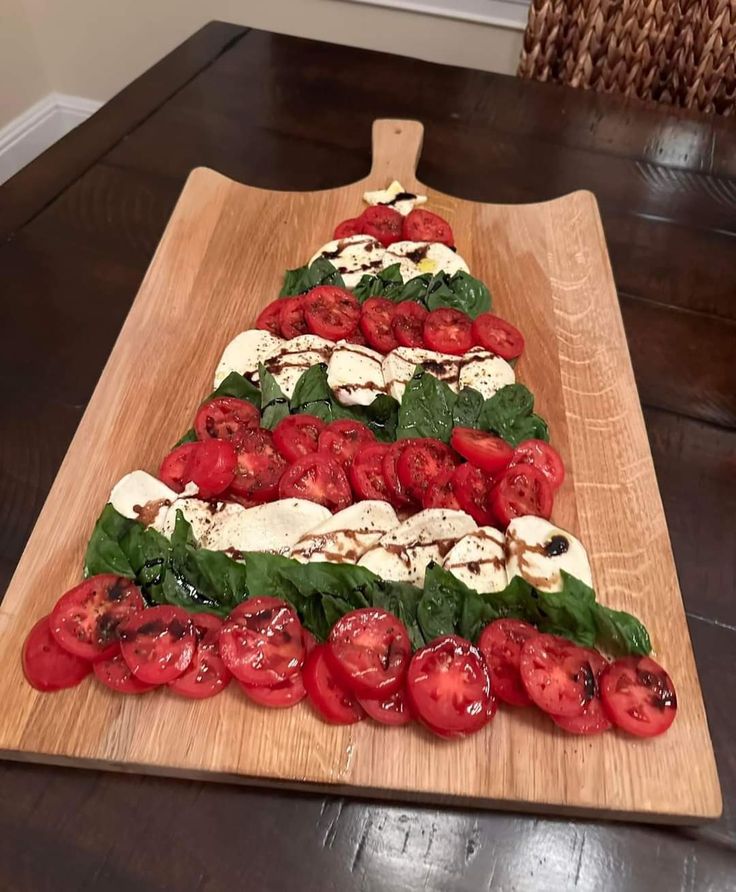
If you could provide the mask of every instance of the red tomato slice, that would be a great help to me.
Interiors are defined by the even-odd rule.
[[[404,686],[390,697],[382,700],[366,699],[359,699],[360,704],[369,717],[382,724],[393,726],[403,726],[413,721]]]
[[[143,610],[145,605],[140,589],[129,579],[111,574],[100,574],[87,579],[64,594],[57,602],[49,618],[51,633],[64,649],[81,658],[92,661],[108,659],[118,652],[119,646],[117,631],[119,624],[131,614]]]
[[[516,327],[491,313],[483,313],[472,322],[472,337],[475,343],[494,353],[507,361],[520,357],[524,349],[524,337]]]
[[[409,445],[401,452],[396,465],[397,474],[402,487],[412,500],[421,502],[427,487],[436,480],[456,467],[458,460],[450,448],[438,439],[422,438]]]
[[[286,602],[280,599],[265,596],[248,599],[236,607],[225,622],[219,634],[219,646],[220,654],[227,668],[238,681],[255,686],[271,686],[279,684],[300,671],[304,661],[305,648],[300,621],[294,609]]]
[[[148,608],[127,618],[118,628],[122,655],[134,675],[142,681],[151,684],[165,684],[182,674],[189,666],[194,656],[196,641],[193,624],[187,611],[177,607],[164,605]]]
[[[388,444],[376,443],[359,451],[354,457],[348,471],[350,482],[356,496],[360,499],[391,501],[387,483],[383,474],[383,458],[389,450]]]
[[[428,312],[424,306],[415,301],[405,300],[396,305],[391,323],[393,335],[400,346],[413,347],[424,347],[423,328]]]
[[[392,443],[382,461],[382,468],[392,504],[397,507],[409,507],[412,503],[412,499],[406,491],[398,477],[397,468],[398,461],[402,452],[409,446],[422,440],[418,438],[409,438]]]
[[[203,441],[212,438],[232,441],[236,441],[244,432],[258,428],[260,424],[260,412],[253,403],[231,397],[218,397],[202,405],[196,414],[194,427],[198,438]]]
[[[290,339],[308,333],[309,330],[305,315],[304,299],[300,296],[280,298],[281,307],[279,317],[279,327],[281,336],[287,339]]]
[[[305,663],[302,675],[305,688],[310,701],[322,718],[333,724],[352,724],[362,720],[366,716],[359,703],[339,682],[331,670],[325,657],[326,645],[317,645],[310,654]]]
[[[280,315],[283,303],[282,299],[277,299],[268,304],[261,312],[257,318],[255,325],[255,329],[265,330],[277,337],[281,337],[280,319]]]
[[[248,685],[238,682],[242,690],[250,700],[261,705],[272,708],[288,708],[295,705],[305,698],[306,692],[303,681],[302,672],[300,671],[290,676],[282,682],[270,687]],[[317,644],[313,635],[308,630],[302,629],[302,635],[305,647],[305,660]]]
[[[335,240],[345,239],[354,235],[363,234],[362,221],[360,217],[347,219],[338,224],[334,231],[333,238]]]
[[[155,689],[157,685],[146,683],[135,677],[120,652],[110,658],[94,663],[93,668],[95,678],[105,686],[116,692],[126,694],[139,694],[146,693]]]
[[[469,462],[489,474],[494,475],[505,468],[510,462],[514,453],[511,447],[501,438],[476,429],[463,427],[455,427],[452,432],[450,442],[452,447]]]
[[[677,710],[677,698],[673,682],[666,671],[648,656],[629,656],[614,661],[600,675],[600,691],[603,708],[609,719],[617,726],[626,732],[639,737],[651,737],[664,733],[674,721]]]
[[[346,340],[350,343],[363,346],[368,346],[368,343],[359,326]]]
[[[296,498],[309,500],[326,507],[334,513],[352,504],[352,494],[347,476],[342,466],[327,454],[319,452],[304,456],[296,461],[285,471],[279,483],[279,499]]]
[[[405,625],[393,614],[380,608],[369,607],[355,610],[341,617],[332,628],[327,644],[326,658],[330,667],[344,687],[359,697],[371,699],[384,699],[394,694],[402,687],[411,655],[411,643]]]
[[[431,730],[442,735],[458,735],[478,732],[493,716],[493,701],[491,695],[491,677],[485,659],[479,650],[469,642],[456,635],[439,637],[415,653],[409,666],[407,677],[407,695],[413,714]]]
[[[349,337],[356,330],[361,314],[360,302],[348,291],[336,286],[317,286],[310,291],[303,297],[304,314],[309,330],[316,335],[334,341]]]
[[[264,429],[245,432],[239,439],[237,446],[237,462],[235,474],[231,484],[232,493],[256,503],[262,503],[272,501],[278,497],[278,484],[288,464],[277,449],[271,431]]]
[[[379,297],[368,298],[363,304],[360,320],[360,328],[370,347],[385,354],[398,347],[398,342],[393,332],[392,323],[396,305],[387,299]]]
[[[474,341],[471,331],[471,321],[469,316],[455,309],[443,307],[429,313],[424,323],[423,336],[425,346],[430,349],[449,354],[462,355],[473,347]]]
[[[520,674],[520,657],[522,647],[526,641],[538,634],[535,627],[523,621],[514,619],[500,619],[492,622],[483,629],[478,645],[490,669],[494,695],[504,702],[519,707],[529,706],[532,702],[522,682]]]
[[[351,465],[356,455],[365,448],[376,444],[376,439],[373,433],[367,426],[355,421],[346,419],[331,422],[319,436],[318,447],[320,453],[324,453],[334,459],[346,469]]]
[[[520,676],[529,697],[540,709],[551,715],[567,717],[580,716],[589,702],[596,696],[597,686],[595,673],[591,665],[589,651],[563,638],[547,634],[539,634],[528,639],[522,646],[520,657]]]
[[[426,509],[431,508],[443,508],[457,510],[463,510],[453,490],[452,486],[453,472],[445,472],[438,477],[427,487],[422,498],[422,507]]]
[[[292,462],[303,456],[317,451],[319,436],[326,428],[325,422],[315,416],[308,414],[288,415],[278,423],[273,431],[273,441],[275,446],[286,461]]]
[[[545,441],[537,439],[530,439],[521,442],[513,451],[511,462],[511,466],[526,465],[532,465],[542,472],[549,482],[555,493],[563,483],[565,475],[565,470],[563,462],[558,452]]]
[[[92,663],[64,650],[52,635],[49,623],[49,617],[45,616],[34,625],[26,638],[22,653],[22,664],[25,677],[31,686],[40,691],[47,692],[55,691],[76,686],[92,671]]]
[[[561,728],[571,733],[585,735],[597,734],[610,729],[612,726],[603,708],[600,696],[599,683],[600,676],[608,663],[600,653],[593,649],[586,649],[589,656],[590,664],[596,680],[596,694],[586,705],[582,713],[578,716],[568,717],[551,715],[552,720]]]
[[[362,232],[378,240],[386,248],[393,243],[402,239],[403,216],[393,208],[380,205],[367,207],[363,212],[360,219]]]
[[[461,508],[472,517],[481,526],[495,525],[496,521],[490,506],[490,500],[493,481],[489,476],[479,469],[468,463],[463,463],[456,468],[451,479],[452,490]]]
[[[438,215],[427,210],[415,208],[404,218],[402,236],[403,240],[426,242],[440,242],[452,247],[454,246],[454,235],[448,222]]]
[[[218,617],[204,613],[195,613],[190,615],[196,638],[196,649],[191,663],[184,673],[169,683],[169,687],[178,694],[191,699],[203,699],[212,697],[224,690],[230,681],[231,675],[219,653],[218,641],[223,622]]]
[[[159,472],[159,478],[176,492],[181,492],[187,483],[194,482],[198,488],[198,496],[205,500],[213,498],[226,490],[234,480],[236,462],[236,455],[232,444],[225,440],[209,439],[200,441],[185,443],[173,449],[164,459]]]
[[[554,500],[553,490],[544,474],[534,466],[523,465],[507,468],[497,480],[490,497],[490,504],[492,512],[503,529],[516,517],[527,515],[534,515],[549,519],[551,514]]]

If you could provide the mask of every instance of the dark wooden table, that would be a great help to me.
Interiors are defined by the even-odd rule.
[[[703,119],[577,91],[211,23],[0,189],[0,385],[2,392],[0,487],[0,572],[5,588],[189,170],[203,164],[256,186],[312,190],[354,181],[369,171],[370,124],[375,117],[417,117],[427,126],[419,177],[426,183],[459,196],[491,202],[534,202],[586,187],[598,196],[682,585],[726,801],[722,820],[696,829],[634,826],[433,808],[6,763],[0,765],[0,888],[7,890],[203,890],[572,889],[736,889],[736,544],[736,125],[723,119]]]

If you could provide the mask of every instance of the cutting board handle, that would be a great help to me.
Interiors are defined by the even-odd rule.
[[[373,122],[372,135],[372,164],[370,178],[372,188],[385,188],[391,180],[398,179],[409,192],[417,185],[416,170],[423,143],[424,127],[419,121],[398,119],[378,119]]]

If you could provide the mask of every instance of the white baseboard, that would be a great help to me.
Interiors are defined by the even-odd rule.
[[[0,130],[0,185],[76,126],[85,120],[101,107],[102,103],[87,98],[55,93],[50,93],[25,111]]]

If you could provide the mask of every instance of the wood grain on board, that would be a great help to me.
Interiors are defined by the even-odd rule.
[[[0,689],[5,717],[0,732],[0,752],[8,757],[221,780],[310,785],[372,794],[652,820],[703,819],[720,815],[721,797],[691,645],[595,199],[582,191],[545,204],[503,207],[465,201],[422,187],[414,177],[423,129],[417,122],[381,121],[374,126],[374,164],[366,180],[336,189],[309,193],[272,192],[241,185],[207,169],[192,172],[51,491],[0,609]],[[681,707],[670,733],[648,742],[613,733],[589,740],[567,736],[533,711],[500,712],[489,729],[456,745],[438,741],[415,727],[397,732],[368,722],[342,729],[325,725],[303,704],[289,711],[267,711],[246,702],[234,686],[214,701],[188,702],[162,691],[140,698],[124,698],[90,682],[54,695],[37,694],[23,680],[19,656],[25,632],[80,575],[84,546],[113,483],[132,468],[156,469],[163,454],[188,425],[199,399],[208,391],[221,349],[277,292],[284,269],[302,264],[329,235],[336,221],[357,214],[364,189],[383,187],[390,177],[429,195],[429,207],[451,220],[459,247],[473,273],[490,285],[498,312],[523,328],[528,346],[516,373],[531,389],[570,472],[555,505],[555,521],[578,533],[588,548],[600,601],[638,614],[651,631],[657,656],[675,678]]]

